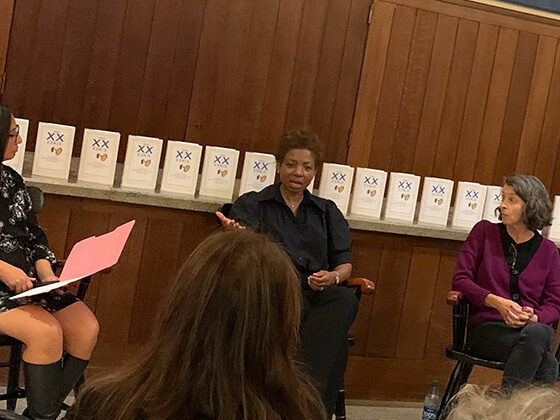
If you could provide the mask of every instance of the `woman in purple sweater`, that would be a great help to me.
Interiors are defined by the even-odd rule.
[[[517,175],[506,178],[502,191],[502,201],[498,209],[502,223],[498,224],[482,221],[474,226],[461,250],[453,277],[452,288],[463,293],[470,304],[467,344],[472,355],[506,362],[502,385],[506,389],[532,383],[553,384],[558,378],[558,363],[552,352],[555,334],[551,325],[560,318],[560,260],[558,250],[554,243],[540,235],[537,230],[550,225],[552,218],[552,207],[547,190],[538,178],[528,175]]]

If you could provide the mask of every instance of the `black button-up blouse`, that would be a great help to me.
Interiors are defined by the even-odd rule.
[[[267,187],[259,192],[249,192],[239,197],[232,206],[228,216],[242,224],[268,235],[282,246],[291,258],[301,277],[303,286],[307,284],[307,276],[320,270],[326,270],[331,271],[340,264],[351,262],[351,238],[348,223],[333,201],[314,196],[305,190],[303,199],[295,216],[284,200],[280,192],[280,183]]]

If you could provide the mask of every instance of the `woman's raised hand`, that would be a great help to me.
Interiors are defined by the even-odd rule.
[[[24,271],[19,268],[6,263],[2,270],[2,274],[1,279],[9,288],[17,293],[21,293],[32,288],[34,279],[27,276]]]
[[[224,214],[219,211],[215,212],[215,213],[223,227],[227,230],[242,230],[247,229],[242,225],[233,219],[227,218]]]

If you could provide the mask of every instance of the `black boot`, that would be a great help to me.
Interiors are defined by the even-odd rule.
[[[81,378],[90,360],[81,359],[66,352],[63,359],[62,375],[60,385],[60,402],[62,403],[70,392],[76,385]]]
[[[23,364],[25,380],[25,386],[29,418],[36,420],[56,420],[60,411],[60,385],[62,373],[61,364],[61,360],[50,364],[42,365],[28,363],[24,361]]]

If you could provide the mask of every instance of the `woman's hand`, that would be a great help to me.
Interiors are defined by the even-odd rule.
[[[223,227],[227,230],[245,230],[246,228],[233,219],[228,218],[221,213],[222,212],[217,211],[215,213]]]
[[[524,311],[522,307],[512,300],[506,299],[496,295],[490,294],[484,300],[485,305],[493,308],[499,311],[507,325],[514,327],[522,327],[526,325],[534,314]]]
[[[522,308],[523,312],[527,313],[529,316],[529,321],[527,322],[533,323],[537,323],[538,321],[538,315],[534,313],[534,309],[530,307],[526,306],[523,306]]]
[[[308,276],[308,283],[310,287],[314,290],[322,290],[326,287],[328,287],[336,283],[336,272],[330,272],[325,270],[321,270]]]
[[[9,288],[17,293],[21,293],[32,288],[34,279],[27,276],[24,271],[17,267],[13,266],[7,263],[3,270],[1,279]]]

